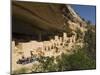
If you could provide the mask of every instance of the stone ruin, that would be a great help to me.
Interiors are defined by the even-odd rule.
[[[43,41],[39,42],[35,40],[33,40],[29,42],[24,43],[20,42],[22,43],[19,42],[17,46],[15,45],[16,41],[12,41],[12,53],[14,49],[14,51],[17,51],[22,52],[22,56],[23,55],[26,57],[31,56],[31,54],[38,56],[36,57],[43,56],[54,56],[55,53],[59,51],[56,50],[60,50],[59,49],[64,47],[65,45],[67,49],[71,49],[71,48],[74,42],[75,43],[76,42],[75,38],[76,40],[76,33],[73,33],[75,34],[70,37],[67,36],[67,33],[64,32],[62,37],[60,37],[56,35],[55,35],[53,40],[51,37],[51,39],[47,41]],[[63,52],[61,50],[58,52]]]

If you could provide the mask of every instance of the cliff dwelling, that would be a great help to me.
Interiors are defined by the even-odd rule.
[[[42,3],[44,4],[39,3],[23,2],[13,1],[12,4],[12,71],[14,71],[21,68],[26,67],[30,67],[35,64],[40,64],[38,60],[41,57],[53,57],[55,58],[59,56],[59,57],[64,53],[68,54],[68,55],[73,53],[72,49],[76,47],[76,45],[83,46],[83,38],[80,39],[81,42],[78,42],[77,39],[78,36],[76,32],[78,28],[82,33],[82,36],[85,34],[82,32],[86,31],[85,26],[86,26],[85,23],[82,20],[74,11],[71,7],[70,5],[60,4],[54,4]],[[55,59],[54,63],[57,63]],[[84,23],[84,27],[83,24],[83,22]]]

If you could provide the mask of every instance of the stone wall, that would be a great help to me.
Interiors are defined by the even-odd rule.
[[[29,42],[21,42],[20,44],[20,41],[16,47],[15,42],[17,41],[12,41],[12,50],[16,50],[16,48],[20,50],[18,51],[22,51],[26,57],[31,55],[30,54],[31,50],[32,51],[34,55],[35,53],[38,57],[38,53],[41,52],[43,52],[45,57],[45,55],[46,55],[50,56],[48,55],[48,51],[49,53],[53,51],[51,50],[55,50],[60,47],[64,47],[67,43],[67,48],[70,49],[74,42],[75,43],[76,42],[75,38],[76,40],[76,34],[74,33],[75,34],[70,37],[67,37],[67,34],[65,33],[64,32],[62,37],[60,37],[56,35],[55,35],[53,40],[53,38],[49,39],[51,40],[45,41],[40,42],[33,40]]]

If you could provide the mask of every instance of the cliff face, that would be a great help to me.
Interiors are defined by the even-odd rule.
[[[84,28],[85,24],[82,20],[75,12],[71,7],[70,5],[58,4],[41,3],[35,3],[27,2],[23,2],[13,1],[12,4],[12,31],[13,33],[22,34],[29,35],[33,35],[35,36],[39,34],[44,35],[46,36],[51,35],[58,33],[67,32],[68,30],[68,28],[73,30],[75,31],[78,27],[79,29]]]

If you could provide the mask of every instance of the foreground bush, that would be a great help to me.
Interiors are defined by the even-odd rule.
[[[82,49],[78,49],[77,52],[76,52],[71,55],[62,54],[61,57],[57,57],[56,59],[53,57],[49,58],[51,57],[46,57],[46,60],[45,61],[41,60],[40,59],[41,65],[39,66],[42,66],[40,72],[48,72],[59,71],[63,71],[76,70],[80,70],[91,69],[95,69],[96,67],[96,61],[90,57],[88,55],[84,49],[83,47]],[[57,63],[54,63],[54,61],[55,59]],[[42,56],[42,59],[45,59],[45,57],[43,58]]]

